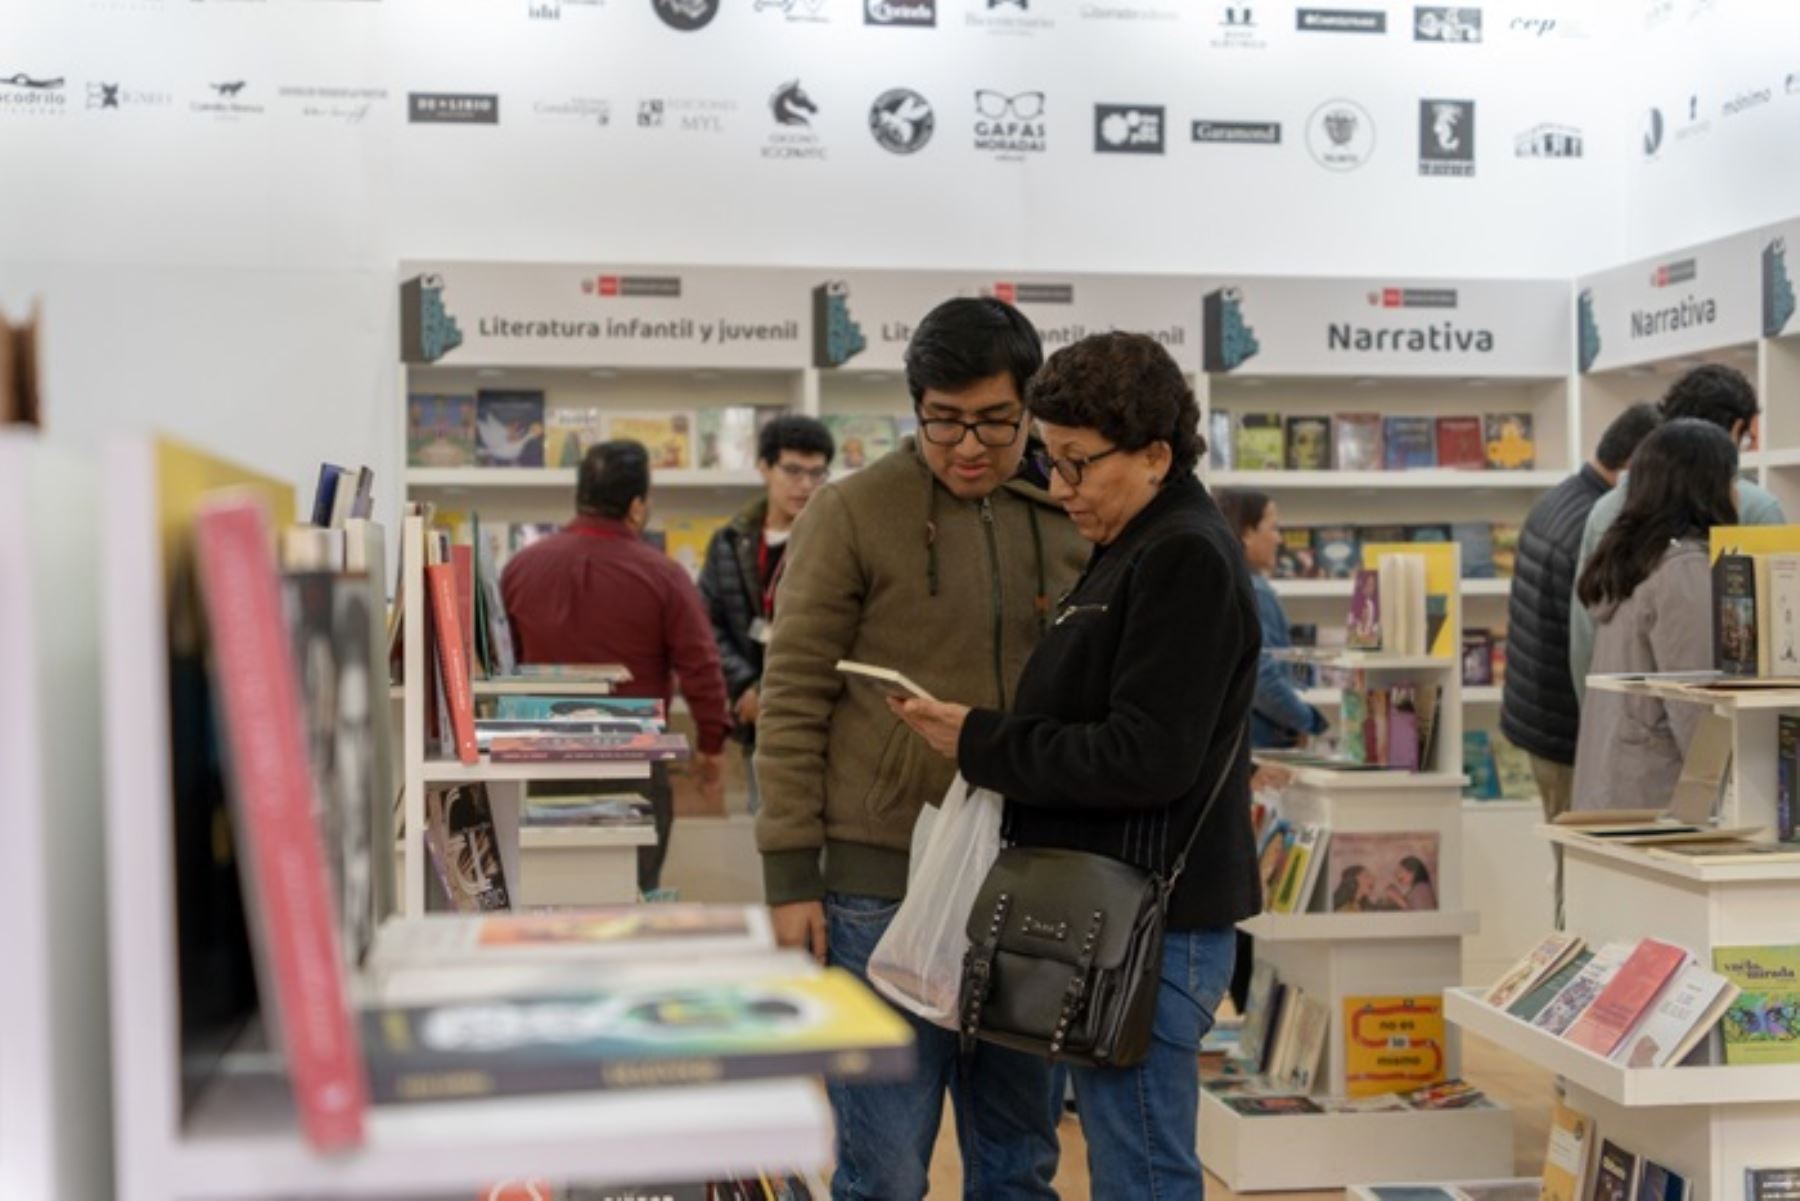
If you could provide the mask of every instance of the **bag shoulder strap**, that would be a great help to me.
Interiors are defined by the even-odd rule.
[[[1238,757],[1242,749],[1248,725],[1247,716],[1244,724],[1239,727],[1226,762],[1225,769],[1216,780],[1202,809],[1200,816],[1163,883],[1163,893],[1165,897],[1171,893],[1185,869],[1186,863],[1202,829],[1221,795],[1224,787],[1234,774]]]

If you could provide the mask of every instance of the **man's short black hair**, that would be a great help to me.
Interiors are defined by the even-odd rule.
[[[1673,383],[1661,402],[1661,415],[1664,421],[1682,418],[1705,420],[1729,432],[1740,422],[1749,423],[1760,411],[1754,387],[1742,373],[1731,367],[1719,364],[1703,364],[1688,371]]]
[[[1661,419],[1656,407],[1648,402],[1633,405],[1612,421],[1603,433],[1596,449],[1596,459],[1605,470],[1617,472],[1625,468],[1640,442],[1657,427]]]
[[[904,356],[907,385],[916,407],[928,389],[955,394],[999,373],[1009,373],[1022,400],[1028,382],[1045,361],[1041,341],[1031,321],[1012,305],[995,298],[958,298],[943,302],[926,315],[914,332]]]
[[[577,508],[581,513],[613,520],[623,519],[628,513],[634,501],[647,497],[651,480],[649,456],[644,444],[630,440],[616,440],[599,443],[588,450],[579,469],[577,489]]]
[[[802,415],[786,414],[771,420],[763,426],[758,435],[758,462],[771,466],[777,465],[784,450],[806,455],[822,455],[828,465],[835,456],[835,440],[826,425],[818,419]]]

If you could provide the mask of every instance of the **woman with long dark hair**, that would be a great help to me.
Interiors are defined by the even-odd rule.
[[[1698,670],[1712,667],[1712,599],[1708,539],[1712,526],[1736,523],[1737,450],[1730,437],[1715,425],[1692,418],[1666,422],[1642,442],[1630,461],[1625,507],[1602,539],[1578,581],[1577,597],[1598,622],[1591,671],[1597,674]],[[1589,690],[1582,707],[1572,808],[1660,807],[1669,801],[1702,711],[1698,706],[1644,696]]]

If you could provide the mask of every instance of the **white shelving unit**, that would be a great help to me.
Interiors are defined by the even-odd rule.
[[[1436,760],[1420,773],[1296,768],[1281,802],[1281,815],[1290,822],[1323,824],[1336,834],[1398,831],[1432,833],[1438,838],[1437,911],[1413,913],[1264,913],[1239,924],[1255,941],[1256,962],[1272,964],[1279,980],[1325,1005],[1331,1014],[1326,1054],[1315,1088],[1321,1096],[1346,1093],[1345,997],[1435,994],[1463,979],[1463,941],[1480,931],[1483,918],[1465,891],[1460,659],[1347,653],[1329,660],[1331,666],[1356,667],[1380,683],[1421,682],[1440,686]],[[1498,1107],[1446,1111],[1242,1116],[1215,1094],[1203,1093],[1199,1133],[1201,1160],[1235,1192],[1339,1188],[1370,1180],[1411,1181],[1507,1174],[1512,1169],[1512,1114]],[[1444,1050],[1446,1076],[1460,1074],[1460,1046],[1453,1036]],[[1459,606],[1453,600],[1449,619],[1454,623]]]
[[[1450,991],[1445,1005],[1448,1020],[1565,1079],[1569,1104],[1595,1118],[1602,1136],[1632,1150],[1656,1150],[1657,1159],[1692,1180],[1694,1201],[1720,1201],[1741,1196],[1744,1168],[1794,1161],[1800,1124],[1800,1065],[1710,1065],[1628,1069],[1545,1033],[1483,1003],[1479,991]],[[1567,927],[1594,945],[1651,936],[1683,946],[1708,965],[1720,946],[1792,944],[1800,901],[1800,863],[1723,863],[1671,859],[1559,827],[1542,827],[1541,835],[1564,850]],[[1733,770],[1719,818],[1724,825],[1774,825],[1774,718],[1781,711],[1800,711],[1800,692],[1789,690],[1715,694],[1696,687],[1590,678],[1589,687],[1705,703],[1735,723]]]
[[[100,703],[99,631],[100,515],[97,474],[91,460],[47,446],[32,430],[0,428],[0,664],[0,803],[12,852],[0,877],[0,962],[6,963],[10,982],[0,993],[0,1197],[76,1201],[111,1195],[113,1173],[108,1058],[105,875],[95,864],[106,839],[101,804],[101,759],[94,752],[93,726]]]

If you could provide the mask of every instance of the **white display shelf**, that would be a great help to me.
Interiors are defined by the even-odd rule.
[[[1479,686],[1465,686],[1462,691],[1463,704],[1486,705],[1498,705],[1502,699],[1502,687],[1493,685]],[[1342,704],[1342,692],[1340,688],[1321,687],[1302,690],[1300,694],[1303,700],[1317,707],[1337,706]]]
[[[1340,1113],[1247,1117],[1236,1112],[1214,1093],[1202,1091],[1199,1121],[1199,1148],[1202,1164],[1235,1192],[1341,1188],[1369,1180],[1420,1182],[1477,1176],[1503,1177],[1513,1171],[1512,1111],[1498,1107],[1453,1110]]]
[[[1499,813],[1513,812],[1539,814],[1542,810],[1541,798],[1531,797],[1529,798],[1505,798],[1485,799],[1465,798],[1463,802],[1465,811]]]
[[[1490,1189],[1502,1187],[1517,1188],[1521,1190],[1541,1185],[1541,1177],[1523,1177],[1477,1180],[1461,1177],[1443,1181],[1421,1182],[1403,1182],[1385,1181],[1351,1186],[1346,1192],[1346,1201],[1384,1201],[1378,1190],[1405,1183],[1416,1187],[1420,1183],[1438,1184],[1447,1189],[1464,1187]]]
[[[1489,470],[1420,469],[1387,471],[1216,470],[1207,473],[1207,482],[1214,486],[1253,488],[1267,491],[1333,489],[1358,489],[1375,490],[1404,489],[1464,491],[1521,489],[1543,491],[1566,479],[1566,473],[1549,470],[1508,471]]]
[[[1577,852],[1618,864],[1635,872],[1666,876],[1679,881],[1714,885],[1771,883],[1800,883],[1800,862],[1780,862],[1717,863],[1702,859],[1680,859],[1651,854],[1646,846],[1622,844],[1614,840],[1582,835],[1577,827],[1546,825],[1540,828],[1549,841]]]
[[[444,489],[467,490],[539,488],[573,489],[578,474],[575,468],[431,468],[411,467],[405,471],[405,483],[409,489]],[[653,472],[653,485],[657,488],[756,488],[765,485],[761,475],[754,470],[683,469],[662,469]]]
[[[1448,1021],[1610,1101],[1627,1107],[1717,1106],[1800,1102],[1800,1064],[1645,1068],[1626,1068],[1538,1028],[1484,1002],[1481,989],[1446,989],[1445,1017]]]
[[[1276,648],[1266,652],[1276,661],[1306,664],[1324,668],[1373,671],[1394,670],[1416,671],[1460,668],[1460,659],[1427,655],[1396,655],[1373,652],[1346,651],[1324,656],[1309,652],[1309,648]]]
[[[1800,447],[1765,450],[1745,457],[1756,461],[1746,464],[1750,466],[1759,465],[1772,468],[1787,468],[1800,467]]]
[[[593,780],[633,780],[650,778],[652,764],[645,762],[561,762],[492,763],[484,755],[479,763],[470,766],[457,761],[425,760],[421,777],[428,784]]]
[[[1277,595],[1289,599],[1332,598],[1349,599],[1355,582],[1351,579],[1333,578],[1329,579],[1276,579],[1270,581]],[[1502,597],[1510,595],[1511,578],[1489,578],[1485,579],[1463,579],[1460,584],[1460,591],[1464,597]]]
[[[1614,692],[1709,705],[1718,713],[1729,716],[1735,711],[1800,709],[1800,688],[1776,687],[1747,688],[1736,690],[1706,688],[1671,680],[1635,679],[1590,675],[1586,686],[1592,690]]]
[[[315,1156],[305,1145],[285,1082],[226,1078],[202,1096],[173,1149],[160,1190],[185,1201],[392,1196],[454,1191],[468,1195],[502,1180],[519,1178],[592,1179],[600,1170],[615,1180],[699,1179],[747,1174],[771,1163],[819,1166],[831,1160],[832,1123],[822,1090],[810,1080],[790,1079],[713,1086],[374,1108],[369,1113],[366,1144],[356,1152],[334,1157]]]
[[[544,850],[548,851],[625,848],[655,845],[656,839],[653,826],[611,827],[535,827],[521,826],[519,843],[521,851]]]
[[[1462,774],[1442,773],[1416,773],[1397,771],[1339,771],[1321,768],[1295,767],[1272,760],[1258,760],[1266,765],[1281,767],[1292,774],[1296,785],[1325,792],[1342,793],[1424,794],[1429,797],[1446,789],[1459,791],[1467,784]]]
[[[1315,913],[1293,914],[1264,913],[1238,923],[1238,928],[1261,942],[1348,942],[1352,941],[1460,937],[1476,933],[1480,926],[1480,913],[1465,910],[1411,913]]]

